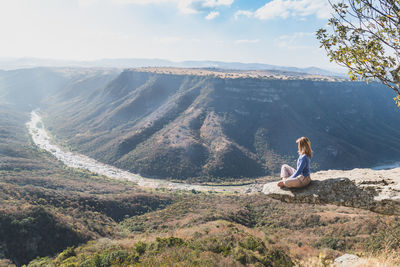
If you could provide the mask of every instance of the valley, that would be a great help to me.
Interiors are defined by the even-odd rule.
[[[114,69],[36,68],[0,72],[0,266],[157,266],[163,264],[170,266],[326,266],[343,253],[357,254],[370,264],[392,266],[399,261],[400,216],[378,214],[368,210],[315,202],[286,203],[261,193],[262,183],[223,187],[223,183],[274,179],[281,163],[293,164],[297,156],[295,139],[302,135],[310,136],[315,154],[313,170],[315,178],[355,176],[371,172],[386,179],[390,171],[348,170],[357,167],[367,167],[398,161],[399,113],[391,101],[390,95],[377,84],[352,83],[320,77],[301,78],[278,72],[280,78],[227,71],[217,71],[223,75],[209,74],[208,70],[134,69],[122,71]],[[343,170],[320,171],[331,168]]]
[[[47,151],[55,156],[59,160],[69,167],[86,170],[97,174],[106,176],[112,179],[125,180],[132,182],[142,187],[155,188],[164,188],[172,190],[179,190],[218,191],[242,192],[242,193],[248,190],[248,186],[207,186],[169,182],[164,180],[145,178],[140,176],[97,161],[86,156],[76,153],[67,152],[56,145],[52,144],[51,139],[48,135],[42,122],[40,115],[36,112],[32,110],[30,121],[26,124],[33,141],[38,147]]]
[[[320,77],[282,76],[249,76],[249,72],[220,71],[161,68],[127,69],[100,88],[88,86],[82,88],[73,84],[55,94],[43,103],[44,120],[53,136],[71,149],[113,166],[147,177],[197,182],[219,182],[275,175],[283,163],[294,165],[297,157],[295,140],[300,136],[309,136],[317,155],[312,162],[312,170],[365,168],[396,161],[400,158],[400,150],[397,146],[400,134],[400,120],[399,111],[393,103],[391,92],[383,89],[378,83],[353,83]]]
[[[398,146],[400,129],[399,110],[393,105],[391,92],[376,83],[347,82],[337,78],[289,72],[269,71],[242,71],[209,69],[145,68],[121,70],[114,69],[46,68],[34,68],[0,72],[0,89],[1,101],[25,112],[40,108],[47,128],[58,144],[70,151],[86,155],[98,161],[145,177],[194,183],[221,183],[276,175],[282,163],[294,165],[297,157],[295,140],[300,136],[309,136],[317,156],[312,162],[312,170],[365,168],[398,162],[400,155]],[[369,145],[374,139],[374,146]]]

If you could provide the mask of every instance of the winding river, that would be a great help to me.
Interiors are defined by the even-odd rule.
[[[32,111],[30,121],[25,123],[34,142],[38,147],[47,151],[54,155],[59,160],[69,167],[88,170],[94,173],[106,176],[112,179],[127,180],[134,182],[140,186],[154,188],[164,188],[172,190],[188,190],[209,191],[246,192],[253,191],[250,189],[256,185],[236,186],[211,186],[187,184],[171,182],[165,180],[146,178],[136,174],[115,167],[107,164],[102,163],[82,154],[65,151],[54,142],[47,132],[40,116],[37,111]]]

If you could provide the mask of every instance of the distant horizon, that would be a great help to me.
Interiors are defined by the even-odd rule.
[[[264,62],[244,61],[229,61],[209,59],[193,59],[177,60],[165,58],[149,57],[150,58],[142,57],[143,58],[137,57],[101,57],[93,59],[82,59],[84,60],[62,58],[40,57],[22,56],[24,57],[0,57],[0,69],[2,69],[2,65],[1,63],[9,61],[21,61],[26,60],[49,61],[60,62],[53,67],[62,67],[62,62],[65,62],[67,64],[90,63],[94,63],[104,61],[135,60],[152,61],[163,61],[176,64],[183,63],[191,62],[202,63],[217,63],[232,64],[255,65],[268,65],[272,67],[292,68],[303,69],[313,69],[311,68],[319,69],[339,74],[346,74],[346,69],[339,66],[336,68],[332,67],[330,68],[312,65],[305,66],[287,65],[278,65]],[[31,62],[33,65],[33,67],[52,67],[52,64],[46,65],[41,65],[38,63]],[[161,65],[158,67],[178,67],[171,65]],[[202,67],[193,67],[196,68],[209,68],[214,66],[204,66]],[[142,66],[132,66],[133,68],[140,67],[147,67],[144,65]],[[187,67],[181,66],[184,68],[191,68]],[[64,66],[69,67],[69,64]],[[100,65],[95,67],[102,67]]]

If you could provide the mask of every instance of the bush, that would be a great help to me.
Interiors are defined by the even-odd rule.
[[[164,238],[157,237],[156,239],[157,245],[157,249],[168,247],[172,247],[179,246],[183,245],[185,243],[183,239],[174,237],[170,236],[172,237]]]
[[[266,266],[275,267],[290,267],[294,266],[294,264],[290,257],[283,251],[279,249],[274,249],[270,251],[269,251],[266,256],[262,259],[262,263]]]
[[[339,250],[344,249],[345,245],[345,242],[335,237],[329,236],[321,238],[318,242],[317,241],[314,245],[315,247],[320,248],[330,248],[334,250]]]
[[[76,256],[76,255],[74,247],[70,247],[66,248],[63,252],[61,252],[57,258],[57,261],[61,262],[68,258],[75,256]]]
[[[144,254],[146,250],[147,245],[145,245],[147,244],[141,241],[140,241],[136,244],[135,248],[136,252],[140,255]]]
[[[253,236],[250,236],[246,238],[245,241],[240,243],[240,246],[246,249],[254,251],[258,251],[259,253],[263,253],[266,249],[265,245],[262,241],[261,239],[252,237]]]

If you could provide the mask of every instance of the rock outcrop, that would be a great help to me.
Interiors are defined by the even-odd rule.
[[[294,189],[282,189],[277,186],[277,182],[271,182],[264,185],[262,192],[273,198],[286,202],[291,202],[325,204],[333,204],[370,210],[379,213],[391,215],[400,215],[400,168],[388,170],[357,169],[346,171],[334,170],[322,171],[312,174],[312,182],[306,188]]]
[[[334,260],[335,266],[341,267],[352,266],[360,261],[360,259],[357,255],[351,254],[345,254],[340,257],[339,257]]]

